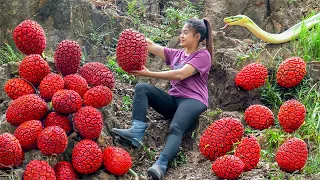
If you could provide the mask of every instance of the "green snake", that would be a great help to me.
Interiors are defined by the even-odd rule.
[[[228,25],[236,25],[245,27],[249,30],[256,36],[262,40],[268,43],[273,44],[279,44],[287,42],[296,39],[299,35],[300,31],[303,26],[308,30],[318,23],[320,22],[320,13],[311,16],[311,17],[296,24],[282,33],[276,34],[269,33],[260,28],[259,26],[255,24],[253,20],[252,20],[248,17],[244,15],[240,15],[232,16],[224,18],[224,22],[227,24],[221,29],[225,29]]]

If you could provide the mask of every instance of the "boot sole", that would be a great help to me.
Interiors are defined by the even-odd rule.
[[[161,178],[161,174],[159,178],[159,175],[156,170],[152,169],[149,169],[147,172],[148,176],[151,176],[153,180],[160,180]]]
[[[137,148],[141,147],[140,146],[140,143],[137,141],[133,139],[129,138],[126,137],[116,133],[117,132],[115,132],[111,130],[110,132],[115,135],[120,137],[126,140],[127,140],[127,144],[131,145]]]

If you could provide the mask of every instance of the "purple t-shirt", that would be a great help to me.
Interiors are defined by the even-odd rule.
[[[199,50],[190,54],[189,56],[185,56],[185,51],[182,49],[178,49],[164,48],[164,52],[167,66],[168,64],[171,70],[182,68],[185,64],[189,64],[193,66],[198,72],[194,74],[183,80],[170,80],[171,87],[168,92],[168,94],[176,97],[191,98],[198,100],[204,104],[208,107],[208,75],[210,70],[211,64],[211,58],[210,53],[206,50]]]

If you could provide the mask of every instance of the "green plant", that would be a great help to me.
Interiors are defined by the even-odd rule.
[[[0,65],[5,64],[9,62],[17,62],[22,60],[24,56],[21,52],[18,51],[18,52],[13,49],[9,44],[6,43],[1,47],[0,52]]]
[[[118,64],[116,61],[116,56],[108,56],[107,58],[106,65],[114,74],[116,78],[120,80],[122,82],[127,83],[131,85],[137,83],[135,76],[129,74],[123,70],[122,69]]]
[[[177,167],[182,164],[186,164],[187,162],[187,157],[181,149],[180,150],[173,160],[170,162],[169,163],[169,167]]]
[[[131,110],[132,104],[132,100],[130,96],[128,95],[126,95],[122,97],[123,102],[122,109],[123,110],[127,111]]]

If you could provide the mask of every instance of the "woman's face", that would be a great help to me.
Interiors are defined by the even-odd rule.
[[[188,47],[197,46],[200,38],[200,34],[199,33],[195,33],[194,29],[190,29],[190,25],[186,24],[185,24],[182,29],[180,35],[180,43],[182,47]]]

